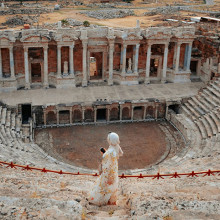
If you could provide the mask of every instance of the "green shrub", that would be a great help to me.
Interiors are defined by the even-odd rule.
[[[90,26],[90,22],[88,21],[84,21],[83,24],[85,27],[89,27]]]

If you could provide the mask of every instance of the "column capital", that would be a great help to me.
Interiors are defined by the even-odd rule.
[[[137,44],[136,45],[136,49],[140,47],[140,43],[139,43]]]
[[[60,49],[61,49],[62,45],[58,44],[57,43],[57,48]]]
[[[47,51],[48,49],[48,45],[45,46],[43,46],[45,52],[46,49]]]
[[[166,49],[167,47],[168,49],[169,43],[170,42],[165,42],[167,43],[164,43]]]
[[[27,46],[22,47],[24,48],[24,52],[28,52],[29,47]]]
[[[83,47],[87,47],[88,41],[88,39],[83,39],[85,40],[82,40]]]
[[[69,47],[70,49],[74,49],[74,45],[70,45]]]

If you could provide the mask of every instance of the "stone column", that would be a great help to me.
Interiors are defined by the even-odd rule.
[[[145,120],[146,116],[146,105],[144,105],[144,109],[143,120]]]
[[[43,109],[43,116],[44,122],[44,126],[46,126],[46,109]]]
[[[14,63],[13,46],[12,45],[11,47],[9,47],[10,62],[10,66],[11,78],[14,79],[15,79]]]
[[[159,104],[155,103],[156,107],[155,105],[155,118],[157,121],[158,115],[158,105]]]
[[[126,70],[126,52],[127,46],[125,43],[123,46],[123,51],[122,66],[122,76],[125,76]]]
[[[57,110],[57,125],[59,125],[59,110]]]
[[[44,49],[44,84],[43,82],[44,88],[48,88],[49,87],[48,80],[48,46],[45,46]]]
[[[61,77],[61,45],[57,45],[57,77]]]
[[[98,122],[97,121],[97,107],[94,107],[94,123]]]
[[[131,111],[131,121],[133,121],[134,111],[134,106],[132,106]]]
[[[82,107],[82,123],[84,123],[85,117],[85,107]]]
[[[166,78],[167,66],[168,52],[168,44],[169,43],[165,44],[164,54],[163,63],[163,69],[161,83],[165,83],[166,82]]]
[[[181,43],[177,42],[176,49],[175,47],[176,51],[176,55],[175,66],[175,72],[178,72],[179,70],[179,65],[180,53],[180,49]]]
[[[4,77],[3,76],[2,67],[2,60],[1,51],[1,47],[0,49],[0,78]]]
[[[140,44],[136,44],[135,51],[135,58],[134,62],[135,60],[134,65],[134,74],[138,74],[138,65],[139,51]]]
[[[114,45],[113,43],[110,43],[109,48],[109,74],[108,85],[113,85],[113,59]]]
[[[70,45],[72,46],[69,46],[69,56],[70,70],[70,75],[74,76],[74,62],[73,58],[74,60],[73,53],[74,45]]]
[[[122,121],[122,111],[123,109],[121,105],[120,106],[120,116],[119,120]]]
[[[25,71],[25,89],[30,89],[30,84],[29,75],[29,71],[28,56],[28,47],[25,47],[24,50],[24,57]]]
[[[145,83],[145,84],[149,84],[150,82],[150,77],[149,79],[150,75],[150,67],[151,53],[151,44],[149,44],[148,47],[147,52],[146,67]]]
[[[189,43],[188,47],[188,51],[186,52],[188,52],[186,66],[186,71],[190,71],[191,56],[192,48],[192,43]]]
[[[72,109],[70,109],[70,124],[72,124]]]
[[[82,86],[87,86],[87,47],[88,41],[86,40],[85,42],[85,40],[82,42],[83,46],[83,75]]]

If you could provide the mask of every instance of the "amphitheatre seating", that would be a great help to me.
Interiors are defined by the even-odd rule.
[[[219,79],[216,80],[211,82],[207,85],[208,86],[201,91],[200,91],[198,95],[194,97],[192,97],[185,103],[181,106],[180,113],[182,113],[189,117],[196,126],[201,134],[201,135],[203,139],[210,138],[213,136],[217,135],[220,131],[219,107],[220,105],[220,83]]]

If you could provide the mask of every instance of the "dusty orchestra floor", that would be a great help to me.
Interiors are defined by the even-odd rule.
[[[101,147],[108,148],[107,137],[109,131],[113,131],[119,134],[120,140],[120,145],[124,152],[124,156],[119,159],[119,169],[123,170],[132,169],[139,169],[144,168],[160,160],[167,150],[166,141],[166,136],[160,125],[160,122],[154,122],[149,122],[134,123],[118,124],[101,124],[95,125],[77,126],[57,128],[53,128],[39,129],[35,130],[35,141],[49,154],[62,161],[81,167],[93,169],[97,169],[102,157],[100,150]],[[169,129],[173,129],[171,126]]]

